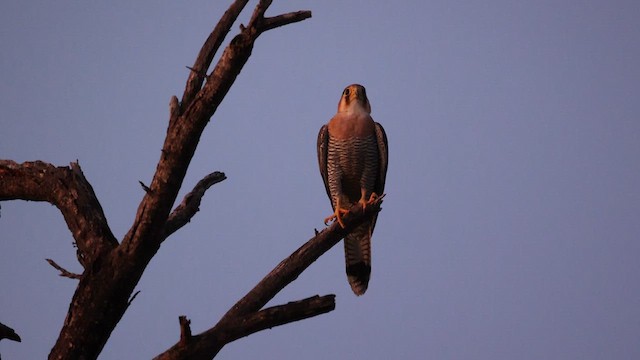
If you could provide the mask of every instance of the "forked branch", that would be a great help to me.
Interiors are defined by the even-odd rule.
[[[335,295],[331,294],[330,295],[320,296],[317,295],[306,299],[290,302],[286,304],[270,307],[250,314],[243,318],[228,324],[220,335],[224,336],[224,341],[227,343],[263,330],[310,318],[319,315],[327,313],[335,309]]]
[[[336,244],[355,227],[381,210],[383,195],[363,209],[359,206],[354,206],[344,218],[345,228],[336,223],[317,234],[280,263],[240,300],[232,306],[216,325],[203,333],[192,337],[186,345],[182,340],[177,343],[172,347],[155,358],[159,360],[194,359],[211,359],[228,343],[257,331],[331,311],[335,307],[328,302],[334,302],[332,294],[330,299],[326,297],[318,298],[322,305],[307,299],[306,300],[315,305],[303,312],[308,315],[303,317],[295,306],[287,307],[289,304],[261,310],[272,298],[286,286],[292,282],[317,259]],[[272,310],[277,316],[267,316]],[[251,326],[246,322],[253,318]]]
[[[224,39],[239,15],[249,1],[247,0],[236,0],[230,6],[221,18],[203,45],[191,69],[182,100],[182,104],[183,109],[190,105],[194,97],[200,90],[206,74],[215,54],[218,50]]]

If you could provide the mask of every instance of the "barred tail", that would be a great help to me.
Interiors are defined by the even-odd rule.
[[[352,231],[344,240],[345,249],[346,271],[349,283],[354,293],[359,296],[366,292],[369,280],[371,269],[371,248],[372,222],[365,222]]]

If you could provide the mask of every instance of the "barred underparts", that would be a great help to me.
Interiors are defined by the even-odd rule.
[[[329,135],[329,141],[327,161],[327,170],[328,174],[330,191],[333,199],[333,203],[337,204],[337,195],[342,194],[341,203],[346,205],[357,202],[361,196],[361,189],[367,189],[367,200],[373,190],[378,172],[378,150],[376,140],[374,135],[364,138],[336,139]]]

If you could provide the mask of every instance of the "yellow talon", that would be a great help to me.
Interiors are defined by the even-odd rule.
[[[365,189],[361,189],[361,197],[359,201],[359,205],[360,203],[364,212],[367,205],[371,205],[372,204],[377,200],[379,196],[374,192],[371,193],[368,200],[366,200],[366,191]]]
[[[342,220],[341,216],[348,213],[350,211],[346,210],[348,209],[336,208],[335,212],[324,220],[325,225],[328,225],[329,222],[334,220],[338,222],[343,229],[345,226]]]
[[[362,210],[364,211],[366,207],[367,203],[366,199],[365,201],[366,195],[366,189],[361,189],[361,197],[359,201],[357,202],[362,206]]]
[[[335,208],[334,214],[328,217],[324,220],[325,225],[328,225],[329,220],[330,221],[334,221],[334,220],[338,222],[343,229],[345,226],[340,216],[346,214],[350,211],[348,209],[340,208],[340,199],[338,198]]]

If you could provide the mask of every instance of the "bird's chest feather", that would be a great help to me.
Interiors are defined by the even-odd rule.
[[[360,138],[364,138],[375,134],[375,123],[368,113],[360,112],[340,112],[335,115],[328,124],[328,131],[331,137],[338,139],[347,139],[356,137]]]
[[[331,177],[342,184],[343,190],[359,195],[359,190],[363,179],[370,175],[377,168],[375,163],[376,149],[374,136],[360,137],[353,137],[345,139],[338,139],[330,135],[329,139],[328,156],[328,169]]]
[[[328,131],[329,135],[327,160],[329,180],[333,185],[332,193],[339,191],[349,197],[359,198],[361,185],[365,184],[364,179],[376,169],[377,150],[375,132],[375,124],[369,114],[362,112],[340,112],[328,123]]]

